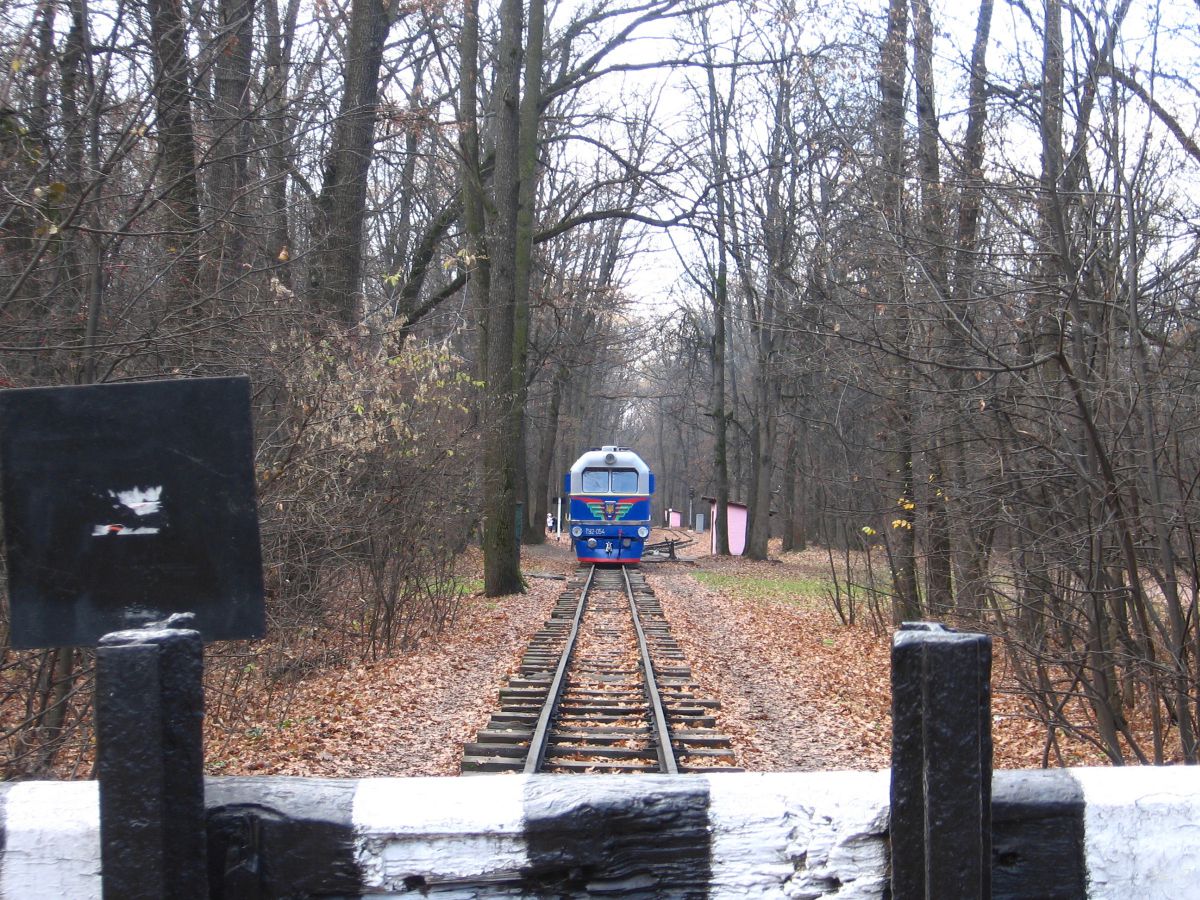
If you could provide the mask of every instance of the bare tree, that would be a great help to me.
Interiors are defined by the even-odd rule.
[[[324,160],[321,190],[312,227],[314,247],[309,260],[307,285],[313,308],[345,328],[356,326],[362,316],[361,291],[362,263],[361,245],[366,211],[367,177],[372,156],[381,67],[386,37],[403,8],[397,3],[386,3],[381,0],[351,0],[343,77],[344,87],[329,151]]]

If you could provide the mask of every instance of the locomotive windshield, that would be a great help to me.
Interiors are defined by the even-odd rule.
[[[609,489],[609,470],[605,469],[585,469],[582,476],[582,489],[584,493],[607,493]]]
[[[630,469],[585,469],[582,474],[581,488],[583,493],[610,493],[635,494],[638,490],[638,474],[636,470]]]
[[[617,469],[612,471],[611,491],[614,493],[633,494],[638,492],[638,473],[634,470]]]

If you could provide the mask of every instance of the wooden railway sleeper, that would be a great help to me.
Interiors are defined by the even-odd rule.
[[[599,655],[573,685],[561,684],[556,706],[561,719],[556,730],[546,736],[542,769],[547,772],[638,773],[656,771],[657,744],[646,692],[637,686],[638,675],[615,650]],[[737,771],[730,739],[716,730],[717,701],[698,696],[698,687],[657,601],[639,572],[590,572],[591,588],[608,591],[627,581],[628,608],[637,612],[645,648],[642,668],[648,666],[657,682],[666,736],[679,772]],[[589,586],[579,577],[572,578],[546,623],[530,643],[517,672],[501,690],[501,707],[473,742],[464,746],[463,772],[521,771],[533,739],[569,637],[576,628],[582,589]],[[620,644],[623,632],[614,624],[601,622],[590,631],[595,641]],[[597,616],[615,615],[612,601],[596,602]]]

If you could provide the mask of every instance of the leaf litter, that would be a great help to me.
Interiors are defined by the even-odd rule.
[[[812,576],[824,554],[809,552],[764,562],[704,556],[678,563],[645,564],[644,570],[703,693],[721,702],[716,726],[732,738],[737,764],[749,771],[887,768],[890,754],[890,636],[864,624],[842,625],[823,596],[779,597],[779,591],[750,596],[735,589],[739,580],[795,582],[797,576]],[[326,777],[459,775],[462,750],[499,706],[499,692],[505,677],[515,674],[529,640],[550,614],[563,585],[545,576],[566,573],[575,565],[565,542],[524,549],[523,569],[529,576],[527,593],[496,598],[471,595],[443,633],[423,639],[413,651],[312,674],[295,686],[285,713],[265,701],[259,707],[272,713],[243,717],[234,728],[208,722],[206,757],[209,774],[269,774]],[[1045,733],[1027,715],[1018,696],[993,685],[997,767],[1037,767]],[[710,588],[696,578],[698,571],[732,575],[734,587]],[[994,680],[1005,677],[999,650]],[[1076,763],[1100,762],[1081,751]]]

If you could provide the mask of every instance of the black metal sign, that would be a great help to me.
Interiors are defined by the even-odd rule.
[[[0,483],[8,561],[12,645],[19,648],[95,645],[103,634],[161,620],[176,612],[194,612],[194,626],[206,641],[260,637],[264,630],[263,589],[255,492],[248,378],[216,378],[0,391]]]

